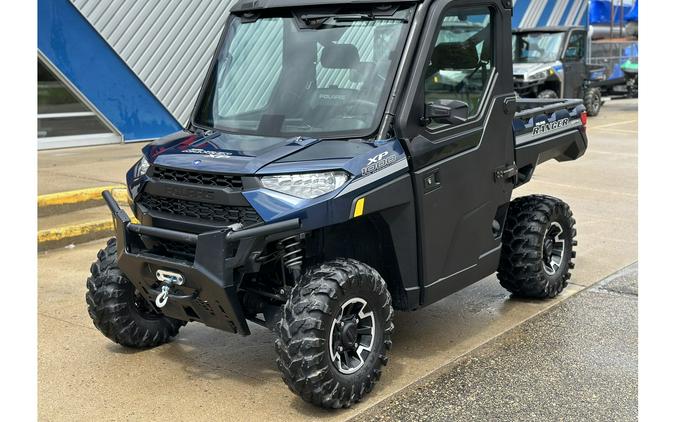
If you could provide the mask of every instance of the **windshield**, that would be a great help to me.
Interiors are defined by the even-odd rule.
[[[392,7],[388,15],[350,14],[285,13],[247,21],[245,17],[232,16],[208,83],[203,92],[194,117],[194,124],[229,132],[264,136],[351,137],[364,137],[374,133],[380,121],[398,62],[412,9]]]
[[[563,39],[565,34],[562,32],[555,33],[539,32],[532,32],[530,33],[517,33],[512,36],[512,57],[514,63],[528,63],[532,62],[537,63],[550,62],[558,60]]]

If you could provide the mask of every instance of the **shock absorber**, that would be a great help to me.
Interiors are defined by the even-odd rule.
[[[303,237],[300,235],[296,235],[280,240],[279,243],[281,247],[281,261],[284,266],[296,276],[298,275],[302,267],[304,256],[304,252]]]

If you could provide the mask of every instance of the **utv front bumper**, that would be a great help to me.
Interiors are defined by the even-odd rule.
[[[180,285],[171,285],[166,304],[160,309],[163,315],[185,321],[199,321],[209,326],[231,332],[249,335],[250,331],[238,296],[234,273],[246,263],[255,247],[268,236],[297,230],[301,227],[298,219],[284,221],[241,230],[237,230],[236,225],[200,234],[193,234],[132,223],[125,211],[121,209],[110,193],[105,191],[103,196],[112,213],[117,241],[118,265],[127,278],[133,283],[138,293],[153,304],[161,292],[163,283],[156,278],[157,270],[180,274],[184,282]],[[194,260],[164,256],[146,247],[147,240],[152,238],[181,243],[195,247]]]

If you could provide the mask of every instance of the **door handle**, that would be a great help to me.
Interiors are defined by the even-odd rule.
[[[438,170],[436,170],[426,174],[423,179],[424,189],[425,194],[433,191],[441,187],[440,175]]]

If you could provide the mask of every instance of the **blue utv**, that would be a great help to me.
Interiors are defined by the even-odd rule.
[[[306,401],[328,408],[349,407],[374,389],[392,346],[394,309],[414,312],[496,272],[502,286],[519,297],[553,298],[567,286],[575,255],[575,222],[569,207],[559,199],[541,195],[512,198],[513,189],[529,181],[537,165],[547,160],[568,161],[582,156],[587,148],[585,108],[580,100],[517,99],[513,86],[510,0],[341,1],[327,0],[243,0],[233,7],[186,129],[146,145],[141,158],[126,175],[133,221],[106,191],[104,197],[112,211],[116,233],[92,266],[85,297],[95,327],[114,342],[132,348],[149,348],[168,342],[189,321],[248,336],[251,322],[275,330],[278,367],[287,386]]]

